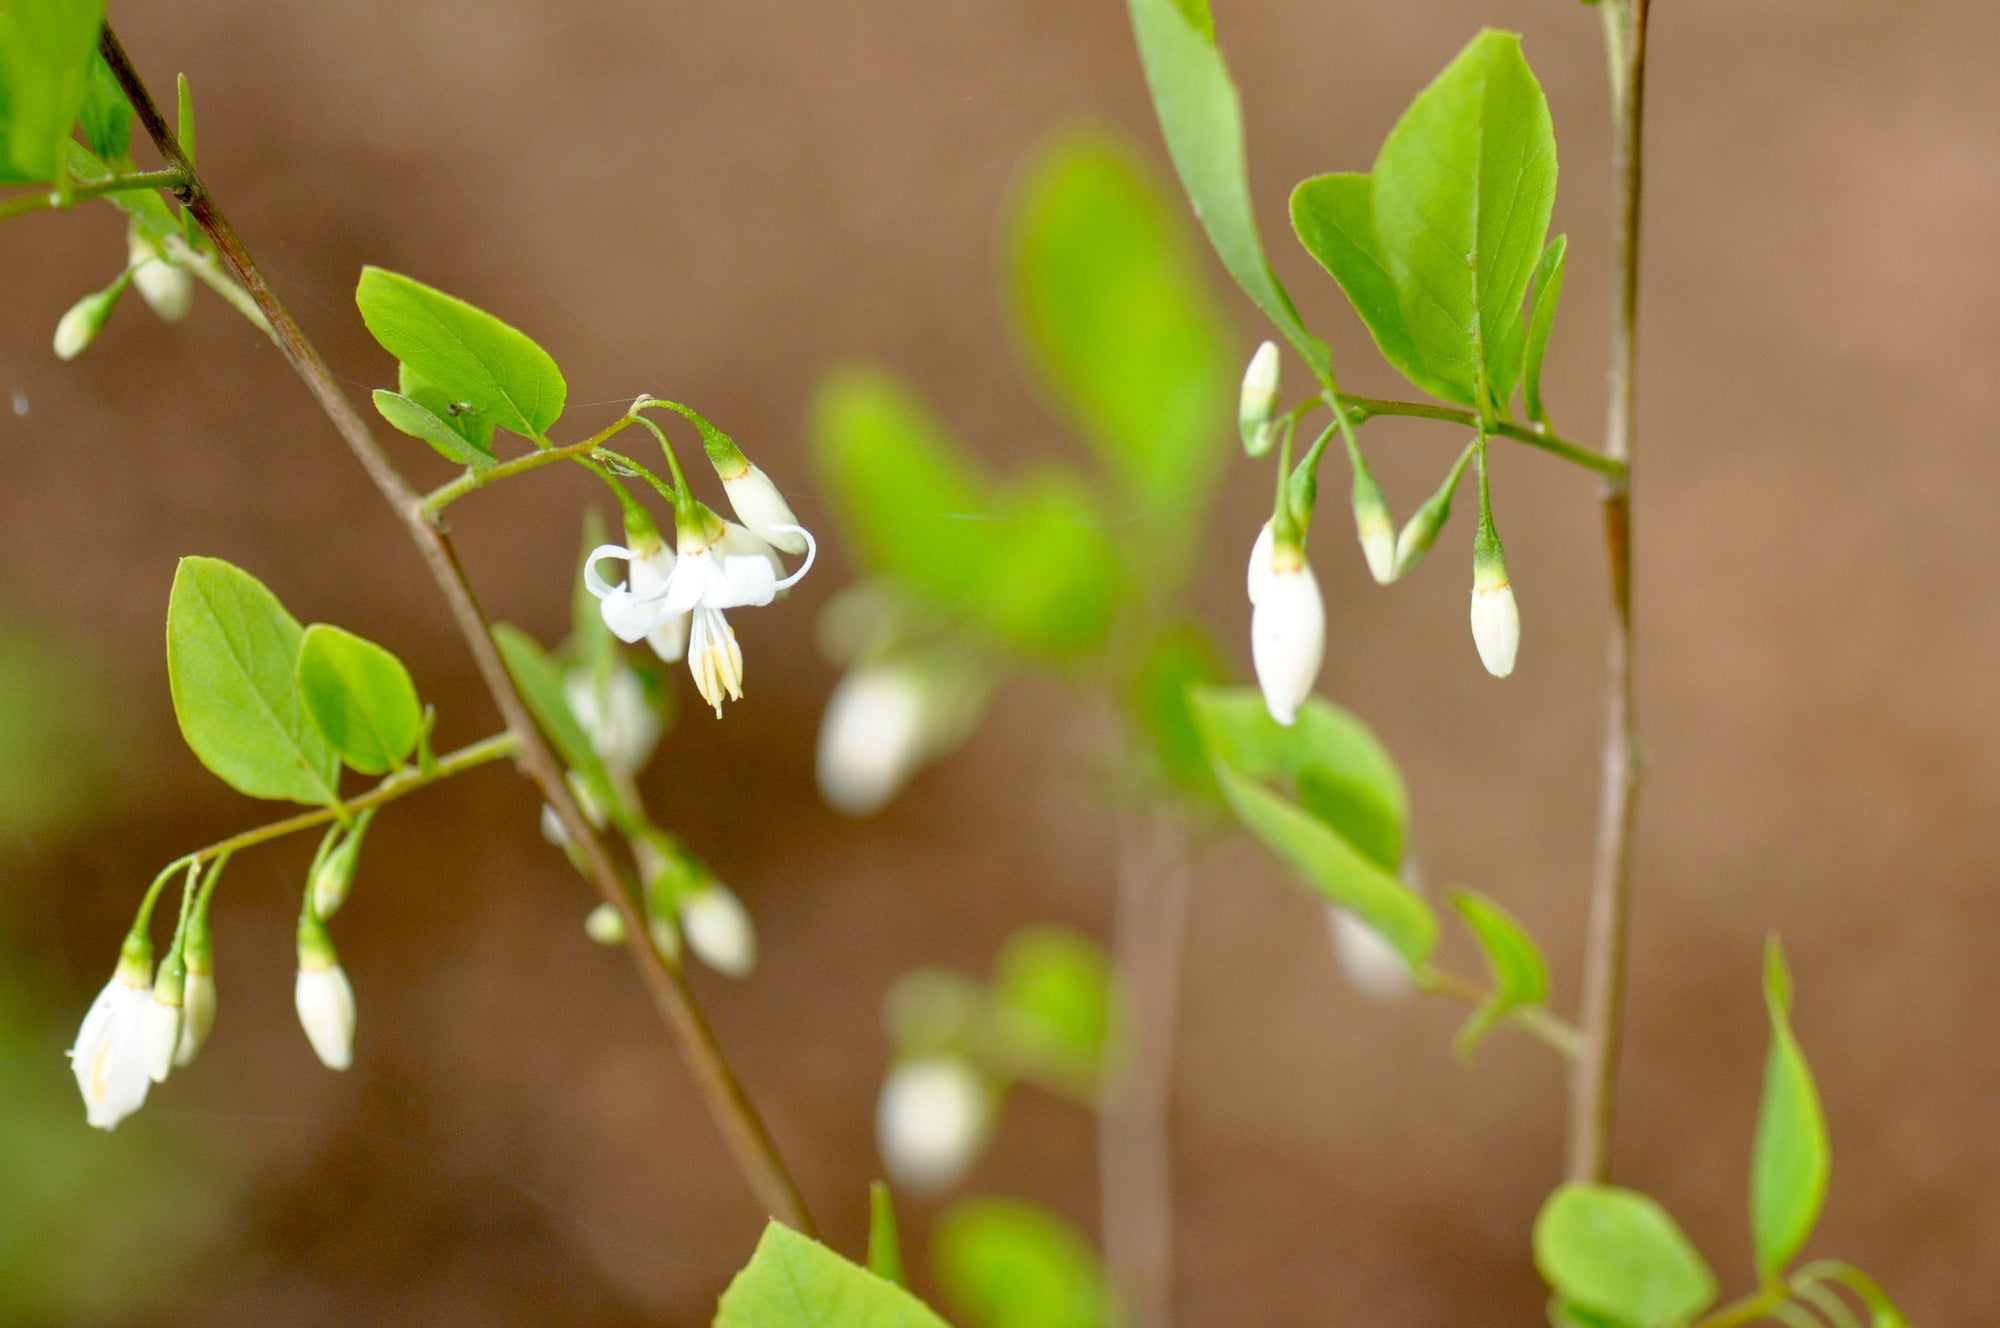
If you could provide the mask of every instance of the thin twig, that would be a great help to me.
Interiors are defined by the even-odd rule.
[[[759,1115],[724,1058],[679,969],[666,963],[652,944],[647,923],[600,838],[581,813],[568,788],[562,771],[512,682],[448,537],[426,514],[422,498],[403,479],[316,350],[272,290],[183,152],[108,23],[102,33],[101,51],[167,166],[182,172],[184,201],[224,262],[270,323],[281,350],[407,529],[446,600],[486,686],[518,744],[517,765],[550,804],[579,852],[591,884],[624,918],[628,950],[659,1013],[671,1029],[715,1119],[759,1201],[773,1217],[807,1233],[813,1231],[809,1215]]]
[[[184,177],[177,169],[166,169],[111,177],[90,183],[71,182],[66,199],[53,190],[41,190],[0,200],[0,221],[47,210],[65,210],[75,203],[112,193],[154,189],[175,190],[183,183]]]
[[[1609,609],[1601,796],[1585,947],[1581,1017],[1584,1045],[1572,1074],[1568,1128],[1567,1173],[1572,1182],[1602,1182],[1609,1172],[1624,991],[1634,816],[1642,757],[1635,732],[1634,701],[1630,468],[1636,424],[1637,321],[1648,0],[1618,0],[1626,12],[1622,46],[1626,67],[1616,102],[1614,163],[1620,198],[1616,243],[1618,280],[1614,308],[1605,454],[1625,464],[1624,474],[1606,479],[1602,499],[1609,576]]]

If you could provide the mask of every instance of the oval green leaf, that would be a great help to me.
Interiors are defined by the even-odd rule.
[[[404,434],[424,441],[447,460],[473,468],[483,468],[494,463],[491,453],[478,451],[474,444],[437,414],[409,397],[383,389],[376,389],[372,395],[373,404],[386,422]]]
[[[385,349],[455,403],[467,403],[500,426],[533,439],[545,435],[563,413],[567,386],[554,360],[528,336],[482,310],[406,276],[373,267],[365,268],[356,291],[356,303],[370,332]]]
[[[1712,1272],[1670,1216],[1657,1202],[1638,1192],[1611,1186],[1570,1184],[1557,1189],[1538,1215],[1533,1234],[1535,1261],[1544,1278],[1561,1299],[1578,1308],[1641,1328],[1677,1328],[1714,1301],[1718,1290]]]
[[[422,722],[422,708],[413,681],[401,661],[386,649],[337,627],[316,623],[305,632],[298,656],[297,685],[308,714],[322,736],[347,765],[362,774],[381,775],[404,763],[415,749]]]
[[[338,760],[309,717],[295,678],[303,630],[267,587],[251,575],[218,558],[188,557],[180,561],[170,596],[167,641],[170,686],[179,726],[193,753],[215,774],[247,796],[321,804],[336,800]]]
[[[735,1277],[719,1302],[713,1328],[948,1328],[944,1320],[904,1289],[850,1262],[819,1243],[772,1221],[767,1226],[749,1264]]]
[[[1771,1034],[1751,1172],[1750,1199],[1753,1239],[1759,1269],[1767,1279],[1780,1275],[1808,1240],[1824,1203],[1830,1175],[1830,1143],[1815,1082],[1790,1024],[1791,983],[1781,946],[1774,935],[1767,946],[1764,984]]]
[[[566,700],[562,669],[530,635],[511,624],[499,623],[491,631],[509,673],[532,714],[566,764],[582,780],[594,799],[609,812],[621,807],[603,762]]]
[[[1545,1002],[1548,991],[1547,967],[1535,941],[1518,920],[1498,903],[1475,891],[1461,889],[1448,892],[1449,903],[1461,915],[1483,954],[1493,983],[1493,991],[1461,1028],[1454,1046],[1460,1058],[1468,1057],[1487,1032],[1514,1009]]]
[[[0,183],[54,181],[64,162],[63,147],[87,97],[91,80],[90,66],[105,12],[105,0],[11,0],[0,4]]]

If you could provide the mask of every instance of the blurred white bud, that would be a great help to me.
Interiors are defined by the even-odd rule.
[[[1508,578],[1504,561],[1481,560],[1476,562],[1470,614],[1471,627],[1480,658],[1487,671],[1497,677],[1507,677],[1514,670],[1520,636],[1520,619],[1517,603]]]
[[[568,833],[553,805],[544,803],[540,812],[539,824],[542,837],[549,843],[560,848],[568,847],[570,840]]]
[[[330,1069],[341,1071],[350,1067],[357,1014],[353,988],[339,963],[323,924],[309,913],[300,921],[298,953],[299,967],[295,987],[295,1007],[302,1026],[319,1060]]]
[[[878,1147],[892,1181],[916,1193],[937,1194],[952,1187],[970,1167],[987,1141],[993,1118],[993,1095],[983,1077],[964,1058],[948,1055],[929,1055],[901,1061],[892,1067],[883,1084],[877,1115]]]
[[[175,322],[185,317],[191,308],[193,293],[193,277],[189,272],[164,260],[152,244],[135,232],[128,239],[128,266],[141,296],[158,317],[167,322]]]
[[[619,911],[610,903],[600,903],[587,915],[584,925],[585,934],[596,943],[609,947],[614,947],[623,944],[627,936],[625,922]]]
[[[111,981],[100,992],[87,1013],[69,1056],[85,1103],[89,1125],[108,1131],[143,1104],[152,1085],[147,1052],[147,1023],[152,1004],[149,965],[139,963],[129,947]]]
[[[807,537],[782,494],[764,471],[755,465],[746,463],[744,470],[723,478],[726,496],[741,523],[752,534],[782,552],[796,556],[803,555],[807,549]]]
[[[122,280],[104,290],[90,294],[77,301],[60,319],[53,338],[53,349],[58,358],[67,361],[76,358],[93,343],[110,316],[125,284]]]
[[[565,680],[565,696],[571,710],[599,757],[612,767],[630,775],[640,771],[652,754],[662,731],[661,720],[649,702],[642,679],[634,669],[620,663],[601,676],[597,670],[584,666],[570,671]]]
[[[729,977],[743,978],[754,969],[757,958],[757,943],[754,927],[746,910],[732,891],[719,883],[712,883],[686,896],[679,905],[680,926],[689,948],[710,967]]]
[[[1379,933],[1349,911],[1329,904],[1327,910],[1332,943],[1339,964],[1351,985],[1363,996],[1385,1003],[1405,999],[1415,990],[1411,972],[1403,956]]]
[[[1278,723],[1289,726],[1312,689],[1324,658],[1325,611],[1316,580],[1299,544],[1275,540],[1268,522],[1254,545],[1248,575],[1248,589],[1253,608],[1251,628],[1253,663],[1269,712]]]
[[[1278,407],[1280,356],[1276,343],[1267,339],[1257,349],[1250,361],[1242,381],[1239,402],[1239,426],[1244,446],[1254,456],[1268,449],[1270,438],[1268,427]]]
[[[900,663],[857,667],[840,680],[829,700],[820,731],[816,764],[818,787],[829,806],[852,817],[870,815],[888,803],[923,762],[930,744],[925,685],[917,669]]]

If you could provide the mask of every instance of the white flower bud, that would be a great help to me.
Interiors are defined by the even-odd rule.
[[[620,663],[600,678],[596,670],[586,667],[571,670],[565,680],[565,699],[598,756],[613,768],[632,775],[644,767],[660,737],[662,724],[646,695],[644,684],[635,670]]]
[[[1298,545],[1273,541],[1268,524],[1254,546],[1249,574],[1249,589],[1253,608],[1251,628],[1253,663],[1270,714],[1278,723],[1289,726],[1312,689],[1324,658],[1325,608],[1314,576]]]
[[[1379,585],[1391,584],[1398,575],[1398,539],[1387,509],[1378,505],[1368,513],[1357,513],[1357,533],[1371,576]]]
[[[184,1023],[183,995],[173,993],[166,982],[155,985],[152,996],[142,1014],[142,1045],[148,1073],[154,1083],[163,1082],[171,1071],[180,1042]]]
[[[333,951],[323,926],[315,919],[302,920],[299,950],[299,968],[295,986],[295,1007],[302,1026],[319,1060],[330,1069],[341,1071],[351,1066],[357,1011],[353,989]]]
[[[1268,427],[1278,407],[1280,356],[1276,343],[1267,339],[1257,349],[1249,363],[1242,381],[1239,402],[1239,425],[1244,445],[1252,455],[1262,454],[1269,446]]]
[[[785,553],[797,556],[807,552],[807,539],[788,503],[767,474],[754,464],[748,464],[741,472],[724,477],[725,492],[729,502],[744,527],[764,542]]]
[[[857,667],[843,678],[830,697],[820,730],[816,764],[818,786],[827,805],[850,816],[866,816],[883,808],[923,762],[930,744],[925,687],[918,671],[907,665],[885,664]]]
[[[544,803],[541,810],[539,821],[540,832],[545,841],[559,848],[565,848],[571,843],[568,833],[553,805]]]
[[[87,295],[75,303],[60,319],[53,338],[53,349],[58,358],[67,361],[76,358],[93,343],[107,321],[123,288],[123,281],[107,289]]]
[[[1488,672],[1497,677],[1507,677],[1514,670],[1520,635],[1520,621],[1518,607],[1508,579],[1504,562],[1481,561],[1476,564],[1470,611],[1471,628],[1480,658]]]
[[[1363,996],[1385,1003],[1405,999],[1415,990],[1411,971],[1405,959],[1387,940],[1348,910],[1328,904],[1327,913],[1333,947],[1339,964],[1351,985]]]
[[[70,1052],[72,1069],[85,1102],[88,1123],[108,1131],[143,1104],[152,1084],[145,1029],[152,1003],[148,969],[127,957],[91,1005]]]
[[[608,903],[599,903],[588,915],[584,924],[586,935],[593,941],[604,946],[613,947],[624,944],[627,932],[623,917],[615,907]]]
[[[128,245],[128,266],[141,296],[159,318],[167,322],[179,321],[189,313],[193,295],[193,277],[189,272],[164,260],[154,246],[135,231],[130,235]]]
[[[710,967],[729,977],[743,978],[754,969],[757,957],[756,934],[750,918],[740,901],[725,885],[712,883],[687,896],[679,905],[680,924],[689,948]]]
[[[878,1149],[893,1181],[917,1193],[936,1194],[950,1188],[965,1174],[985,1144],[993,1120],[993,1094],[980,1074],[964,1058],[948,1055],[929,1055],[898,1062],[884,1081],[877,1112]]]
[[[216,1014],[218,995],[213,973],[190,965],[183,997],[183,1015],[178,1043],[174,1055],[174,1064],[183,1067],[192,1062],[211,1031]]]

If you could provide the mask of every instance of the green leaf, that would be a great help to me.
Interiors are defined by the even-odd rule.
[[[1438,924],[1430,905],[1396,878],[1408,814],[1401,778],[1382,747],[1360,721],[1319,698],[1310,699],[1290,729],[1271,721],[1255,689],[1198,689],[1192,694],[1195,719],[1224,795],[1240,822],[1301,874],[1325,898],[1348,909],[1393,946],[1414,969],[1421,966],[1436,946]],[[1297,804],[1266,787],[1264,780],[1290,781],[1299,799]]]
[[[1533,300],[1527,335],[1523,396],[1529,418],[1536,423],[1545,423],[1548,417],[1541,397],[1541,379],[1547,344],[1560,300],[1564,278],[1567,236],[1559,235],[1548,243],[1535,278]]]
[[[1493,982],[1492,992],[1468,1019],[1458,1035],[1454,1048],[1461,1058],[1469,1057],[1482,1037],[1513,1009],[1545,1002],[1549,989],[1545,962],[1533,938],[1513,915],[1489,898],[1475,891],[1461,889],[1448,892],[1447,898],[1467,924],[1481,950]]]
[[[1598,1313],[1557,1299],[1551,1302],[1548,1308],[1548,1317],[1553,1328],[1631,1328],[1626,1323],[1611,1316]]]
[[[85,141],[93,153],[107,161],[123,161],[128,159],[134,113],[114,75],[100,54],[93,53],[88,65],[88,74],[84,100],[80,108],[80,121]]]
[[[982,1198],[959,1202],[940,1217],[933,1240],[933,1261],[944,1298],[969,1328],[1109,1328],[1113,1322],[1104,1275],[1090,1243],[1071,1224],[1033,1203],[1009,1198]]]
[[[179,726],[190,748],[208,769],[247,796],[322,804],[336,799],[338,760],[308,716],[296,682],[296,666],[303,635],[300,625],[260,581],[221,559],[188,556],[180,561],[170,596],[167,643],[170,686]]]
[[[423,441],[448,460],[474,468],[490,466],[494,460],[490,452],[481,451],[445,419],[410,397],[377,388],[372,395],[374,405],[385,421],[400,432]]]
[[[603,763],[566,701],[562,670],[532,637],[512,624],[500,623],[493,627],[493,637],[510,674],[536,720],[568,767],[580,777],[599,806],[609,810],[620,806]]]
[[[308,714],[331,748],[352,768],[365,775],[381,775],[402,764],[415,749],[422,721],[422,709],[413,681],[401,661],[386,649],[337,627],[317,623],[306,630],[297,659],[297,685]]]
[[[356,291],[357,305],[370,332],[385,349],[456,403],[467,403],[498,425],[531,438],[543,437],[562,415],[567,388],[558,366],[540,346],[518,330],[469,304],[405,276],[374,267],[365,268]]]
[[[197,162],[197,150],[194,112],[190,83],[184,71],[177,75],[177,121],[176,142],[191,164]]]
[[[1227,679],[1213,642],[1192,623],[1167,628],[1147,646],[1125,694],[1127,712],[1137,730],[1144,735],[1154,764],[1170,786],[1203,800],[1217,799],[1221,795],[1190,706],[1191,688],[1216,685]]]
[[[996,959],[992,1003],[995,1038],[1007,1055],[1010,1069],[1053,1088],[1094,1099],[1104,1069],[1113,1021],[1112,981],[1108,959],[1094,942],[1065,929],[1044,926],[1025,929],[1011,937]]]
[[[54,182],[63,163],[63,144],[77,120],[91,85],[90,67],[104,15],[104,0],[0,0],[0,182]]]
[[[1475,403],[1480,379],[1487,376],[1494,404],[1505,403],[1514,386],[1506,365],[1531,276],[1542,251],[1556,188],[1556,151],[1547,103],[1512,34],[1489,30],[1477,37],[1413,103],[1384,143],[1372,173],[1375,230],[1417,354],[1450,401]]]
[[[1293,345],[1323,385],[1332,385],[1327,346],[1308,332],[1266,258],[1257,229],[1249,191],[1240,99],[1216,43],[1212,19],[1206,0],[1129,0],[1129,9],[1152,100],[1170,156],[1196,214],[1228,272]]]
[[[1016,312],[1032,360],[1055,396],[1144,511],[1167,507],[1181,531],[1199,526],[1184,508],[1206,495],[1217,464],[1226,453],[1236,366],[1181,225],[1160,191],[1120,143],[1103,135],[1072,135],[1041,154],[1020,194],[1010,228],[1011,282]]]
[[[1533,1237],[1536,1266],[1559,1297],[1581,1310],[1644,1328],[1676,1328],[1715,1301],[1717,1290],[1713,1274],[1670,1216],[1654,1200],[1638,1192],[1611,1186],[1568,1184],[1555,1191],[1536,1220]]]
[[[1431,373],[1416,348],[1375,230],[1372,177],[1357,173],[1336,173],[1310,178],[1298,184],[1291,197],[1293,228],[1304,246],[1334,278],[1362,320],[1385,359],[1420,389],[1443,399],[1458,400],[1453,385]]]
[[[494,422],[483,412],[464,402],[455,402],[443,391],[426,380],[408,365],[398,363],[398,392],[412,400],[443,421],[478,452],[490,455],[493,449]]]
[[[890,1190],[886,1183],[878,1180],[870,1184],[870,1223],[868,1247],[868,1270],[876,1276],[907,1289],[907,1280],[904,1273],[897,1219]]]
[[[1780,1276],[1810,1236],[1824,1203],[1830,1174],[1830,1144],[1816,1086],[1790,1024],[1791,981],[1780,944],[1774,935],[1767,944],[1764,984],[1771,1036],[1750,1179],[1751,1222],[1758,1267],[1767,1280]]]
[[[943,1320],[906,1290],[846,1260],[824,1246],[773,1221],[768,1224],[749,1264],[736,1276],[720,1300],[713,1328],[947,1328]]]
[[[1004,648],[1038,657],[1063,659],[1089,652],[1103,640],[1122,589],[1120,571],[1103,519],[1088,491],[1071,476],[1052,469],[1005,487],[959,447],[919,400],[893,377],[872,368],[852,367],[829,376],[818,391],[810,430],[816,459],[860,561],[930,606],[979,629]]]

